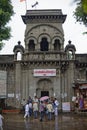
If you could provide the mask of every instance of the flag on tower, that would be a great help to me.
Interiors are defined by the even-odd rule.
[[[35,7],[37,6],[35,5],[39,5],[38,4],[37,0],[36,2],[33,6],[32,4],[32,8]]]

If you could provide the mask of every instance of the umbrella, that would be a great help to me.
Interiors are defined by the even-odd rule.
[[[44,96],[40,98],[40,101],[43,101],[49,99],[49,97],[48,96]]]

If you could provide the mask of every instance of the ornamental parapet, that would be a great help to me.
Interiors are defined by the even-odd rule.
[[[63,60],[65,58],[65,54],[60,52],[61,53],[57,52],[41,52],[37,51],[39,52],[30,52],[23,55],[23,59],[28,60],[28,61],[31,60],[33,61],[34,60],[40,61],[38,60],[42,61],[41,60],[43,61],[48,60],[48,61],[53,60],[57,61],[58,60]]]

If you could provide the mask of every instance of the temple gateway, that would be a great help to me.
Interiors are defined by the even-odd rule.
[[[14,46],[13,50],[13,54],[4,55],[0,55],[0,104],[2,107],[9,106],[19,108],[21,107],[21,103],[22,99],[28,99],[29,95],[33,98],[36,94],[38,98],[39,97],[46,96],[52,97],[56,97],[58,100],[60,104],[59,105],[59,109],[62,110],[62,104],[65,103],[70,103],[70,107],[75,97],[82,95],[85,100],[86,100],[87,94],[87,54],[76,54],[76,49],[75,47],[69,39],[69,41],[65,47],[64,46],[64,36],[63,25],[66,19],[66,15],[62,13],[62,9],[50,9],[48,10],[27,10],[26,14],[22,16],[23,23],[27,25],[26,26],[24,42],[25,42],[25,47],[22,46],[20,40],[17,45]]]

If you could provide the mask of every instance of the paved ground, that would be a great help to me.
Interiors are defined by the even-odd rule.
[[[24,114],[6,114],[2,115],[4,116],[4,122],[3,120],[4,125],[3,126],[3,130],[87,130],[87,117],[86,115],[82,115],[72,114],[68,113],[70,114],[59,114],[58,117],[54,117],[56,118],[50,121],[46,120],[48,119],[46,117],[43,122],[40,122],[39,120],[39,116],[38,119],[34,119],[33,117],[26,120],[24,120],[23,115]]]

